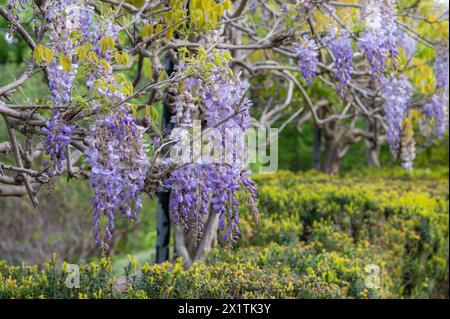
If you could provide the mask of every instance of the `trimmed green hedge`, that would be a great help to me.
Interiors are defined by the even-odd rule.
[[[114,278],[111,274],[111,269],[109,259],[101,259],[97,262],[93,262],[88,264],[79,265],[80,275],[79,289],[71,289],[67,287],[68,272],[66,272],[68,264],[57,265],[57,260],[55,255],[53,259],[39,267],[22,265],[18,266],[9,266],[5,261],[0,261],[0,298],[29,298],[38,299],[49,298],[53,299],[60,298],[108,298],[112,296]]]
[[[433,297],[448,298],[449,203],[448,188],[448,173],[430,177],[382,173],[378,177],[369,172],[335,179],[318,173],[297,174],[286,172],[256,177],[259,184],[261,217],[256,226],[248,209],[243,208],[241,223],[242,237],[232,251],[216,250],[209,253],[204,260],[185,270],[181,261],[151,266],[147,264],[138,270],[133,258],[125,269],[124,277],[119,279],[113,276],[107,259],[81,266],[80,288],[68,289],[65,283],[67,275],[64,270],[67,265],[58,266],[54,259],[41,267],[9,266],[0,261],[0,298],[428,298]]]
[[[260,245],[262,235],[264,240],[286,245],[301,241],[313,243],[324,250],[337,252],[344,257],[357,247],[362,245],[364,254],[378,255],[385,263],[382,268],[388,275],[385,291],[387,297],[415,297],[424,298],[448,295],[449,208],[448,183],[448,170],[441,173],[440,177],[435,176],[428,178],[419,172],[416,177],[391,171],[391,178],[387,178],[387,173],[382,171],[378,176],[373,176],[370,170],[365,174],[343,178],[333,178],[313,172],[301,175],[288,172],[281,172],[273,176],[257,176],[259,184],[260,206],[265,222],[259,225],[257,231],[253,229],[253,223],[248,211],[243,220],[243,238],[240,243],[241,247]],[[273,236],[273,229],[277,229],[278,237]],[[296,225],[294,229],[285,225]]]

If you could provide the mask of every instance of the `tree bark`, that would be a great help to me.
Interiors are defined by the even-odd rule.
[[[380,146],[378,142],[374,140],[368,139],[364,139],[365,145],[366,155],[367,161],[366,159],[367,166],[379,168],[381,166],[379,158],[380,150]],[[369,118],[367,122],[367,126],[366,130],[373,135],[376,139],[377,137],[377,132],[378,128],[377,123],[376,121],[371,121]]]
[[[366,143],[366,150],[367,162],[367,166],[372,167],[380,168],[381,166],[380,160],[379,157],[380,150],[379,147],[371,145],[369,146],[367,146],[367,144],[371,142],[367,142]]]
[[[214,248],[217,242],[219,223],[218,215],[212,212],[211,212],[205,222],[205,227],[202,236],[199,240],[194,231],[186,231],[179,225],[174,223],[175,248],[176,254],[180,256],[184,260],[186,269],[188,268],[197,261],[202,259],[207,252]]]
[[[340,166],[340,161],[341,155],[340,157],[341,148],[340,139],[342,138],[339,129],[336,122],[332,122],[323,128],[325,135],[325,144],[326,148],[325,155],[325,159],[323,169],[324,172],[330,175],[338,175]]]
[[[339,173],[340,165],[340,150],[338,142],[334,140],[332,140],[327,146],[326,156],[324,168],[324,171],[329,175],[335,176]]]

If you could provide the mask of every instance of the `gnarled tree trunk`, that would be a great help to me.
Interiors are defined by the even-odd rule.
[[[195,262],[202,259],[207,252],[214,248],[217,243],[217,238],[219,227],[219,222],[218,215],[212,212],[204,219],[205,226],[200,238],[198,238],[198,234],[196,234],[195,230],[185,231],[179,224],[173,223],[174,227],[175,245],[175,253],[185,261],[185,267],[188,268]]]
[[[325,154],[325,159],[323,167],[323,171],[330,175],[338,175],[340,167],[340,162],[341,154],[340,156],[341,149],[341,145],[339,128],[335,122],[331,122],[324,127],[325,139],[325,145],[326,149]]]
[[[375,138],[371,139],[364,139],[367,161],[366,159],[367,166],[379,168],[381,166],[379,157],[380,153],[380,144],[378,141],[378,124],[376,120],[367,119],[366,131]]]
[[[340,150],[339,143],[335,140],[333,140],[329,143],[327,143],[326,157],[325,159],[324,168],[323,168],[326,173],[333,176],[338,174],[339,173],[340,165]]]

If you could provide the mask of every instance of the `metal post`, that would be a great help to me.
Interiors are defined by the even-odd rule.
[[[170,254],[170,217],[169,206],[170,192],[166,191],[167,192],[159,192],[158,195],[157,222],[157,234],[156,257],[156,262],[159,263],[169,260]],[[169,134],[173,127],[173,126],[170,120],[171,116],[169,106],[167,103],[167,98],[163,98],[163,112],[162,121],[163,135],[165,136]],[[167,56],[164,61],[166,73],[170,76],[172,74],[174,67],[173,63],[169,56]],[[166,90],[165,95],[168,93]]]
[[[169,260],[170,246],[169,247],[170,239],[170,225],[169,206],[169,202],[170,192],[159,192],[158,195],[157,221],[157,235],[156,258],[156,262],[159,263]]]

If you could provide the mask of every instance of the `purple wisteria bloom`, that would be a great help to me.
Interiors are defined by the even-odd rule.
[[[41,130],[47,134],[45,142],[45,148],[46,154],[50,156],[49,164],[52,170],[51,175],[59,175],[62,171],[62,162],[65,158],[66,147],[72,142],[70,136],[76,130],[76,126],[65,123],[60,112],[56,109],[52,118],[46,123],[46,127]],[[73,0],[62,1],[58,0],[53,3],[48,13],[48,26],[50,33],[50,48],[55,55],[63,54],[71,59],[75,51],[75,44],[70,37],[70,30],[67,23],[67,8],[77,2]],[[47,65],[48,82],[50,91],[50,99],[57,105],[68,104],[71,99],[71,94],[73,89],[77,64],[71,64],[68,70],[64,69],[56,58],[51,61],[45,61]]]
[[[56,175],[61,174],[63,167],[63,162],[66,158],[65,154],[67,147],[71,142],[71,135],[75,132],[76,128],[75,125],[69,125],[64,123],[61,118],[61,113],[56,112],[50,120],[46,122],[46,126],[42,128],[42,132],[46,134],[45,147],[45,153],[50,156],[51,161],[52,165],[52,170],[51,174]]]
[[[295,45],[295,52],[298,60],[299,68],[300,66],[302,76],[309,85],[313,82],[312,81],[316,76],[318,62],[318,48],[314,40],[310,39],[306,36],[305,36],[300,44]]]
[[[26,5],[31,1],[29,0],[8,0],[7,6],[8,10],[8,14],[7,17],[11,24],[14,20],[18,21],[20,17],[20,12],[21,14],[22,10],[26,9]]]
[[[328,36],[324,40],[332,54],[335,61],[334,63],[336,69],[335,78],[338,82],[337,92],[344,98],[346,94],[348,84],[350,80],[353,69],[352,63],[353,59],[353,50],[350,35],[345,31],[341,31],[341,34],[338,36],[335,29],[330,29]]]
[[[85,153],[87,161],[91,166],[90,176],[90,186],[94,189],[93,214],[94,235],[99,246],[106,251],[111,247],[116,212],[119,212],[128,218],[137,219],[137,213],[142,205],[143,189],[147,171],[146,147],[143,141],[143,130],[136,122],[126,104],[110,113],[101,111],[101,106],[123,102],[124,95],[111,67],[106,63],[99,63],[85,76],[87,89],[92,90],[96,97],[91,103],[92,110],[97,112],[87,138],[88,147]],[[47,61],[49,83],[51,98],[56,105],[70,103],[78,65],[76,48],[82,45],[90,45],[92,52],[110,64],[114,51],[109,45],[106,50],[100,41],[110,37],[116,42],[120,28],[109,19],[94,19],[94,9],[77,0],[55,0],[49,9],[47,17],[50,34],[50,48],[56,56],[65,56],[71,64],[63,66],[59,60]],[[61,113],[56,112],[43,130],[47,134],[45,146],[46,153],[50,155],[53,171],[58,175],[62,168],[62,162],[65,158],[65,150],[71,141],[70,137],[77,128],[64,122]],[[101,223],[101,217],[106,217],[107,225]],[[73,31],[77,32],[78,37],[73,37]],[[103,85],[96,85],[101,81]]]
[[[395,153],[399,150],[402,130],[402,122],[409,108],[412,95],[412,86],[406,77],[402,76],[398,76],[391,79],[385,79],[382,81],[383,89],[383,93],[385,100],[384,108],[385,110],[385,120],[388,126],[387,133],[387,137],[391,152]]]
[[[448,42],[446,45],[436,50],[435,64],[436,82],[436,90],[438,91],[442,89],[446,89],[448,84],[449,76],[449,55]]]
[[[437,137],[441,139],[445,139],[445,134],[449,127],[448,104],[448,98],[446,92],[442,92],[434,95],[431,101],[425,105],[424,110],[425,115],[430,119],[434,119],[434,132]]]
[[[406,55],[408,58],[412,57],[415,53],[417,45],[417,41],[411,36],[406,32],[402,31],[401,29],[397,29],[397,41],[400,47],[402,47],[405,51]]]
[[[108,250],[112,242],[112,233],[114,229],[115,213],[119,212],[128,218],[137,219],[137,212],[141,209],[143,196],[142,191],[147,170],[148,163],[144,149],[143,140],[143,129],[136,125],[134,118],[126,109],[122,108],[119,112],[112,114],[106,114],[98,118],[92,126],[88,140],[89,146],[85,153],[87,160],[91,165],[90,180],[90,185],[94,190],[93,216],[94,234],[97,243],[103,250]],[[109,222],[101,234],[100,218],[105,215]]]
[[[358,46],[365,54],[371,65],[373,75],[379,77],[383,75],[386,65],[386,59],[389,57],[393,59],[397,59],[398,51],[397,44],[398,30],[394,17],[395,10],[393,6],[390,2],[386,3],[380,1],[376,1],[371,13],[364,17],[368,22],[368,29],[358,40]]]
[[[231,147],[227,149],[225,144],[240,138],[250,125],[249,108],[252,104],[245,96],[249,84],[236,77],[228,75],[227,68],[220,68],[208,74],[208,79],[199,75],[205,72],[198,71],[199,76],[188,77],[184,82],[184,90],[175,101],[175,114],[172,119],[177,127],[191,127],[195,118],[199,119],[199,104],[202,109],[202,118],[205,128],[213,127],[220,132],[222,139],[217,148],[228,151],[220,161],[210,162],[203,156],[177,170],[164,182],[171,190],[170,205],[174,220],[186,230],[191,230],[200,238],[208,217],[211,212],[218,215],[220,228],[224,233],[224,239],[230,246],[239,234],[239,221],[237,192],[245,187],[253,199],[256,193],[254,185],[245,169],[245,165],[240,158],[245,143],[232,143]],[[183,72],[185,65],[178,65],[178,72]]]

